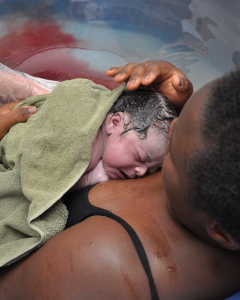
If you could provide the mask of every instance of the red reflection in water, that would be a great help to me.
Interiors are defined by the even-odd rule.
[[[67,34],[61,31],[61,26],[55,23],[43,21],[35,22],[30,20],[21,26],[15,25],[12,23],[8,25],[10,33],[6,35],[0,39],[0,57],[7,61],[9,66],[13,64],[32,53],[38,52],[40,49],[52,47],[63,46],[75,46],[80,43],[85,45],[87,43],[83,40],[78,40],[73,36],[71,34]]]
[[[113,79],[108,78],[105,74],[99,71],[93,70],[89,68],[89,62],[80,61],[74,58],[69,55],[64,58],[64,54],[59,57],[55,57],[51,64],[51,69],[47,69],[40,72],[31,70],[30,74],[34,76],[47,79],[61,81],[78,78],[85,78],[89,79],[98,84],[103,85],[112,90],[119,86],[120,84],[114,82]],[[62,62],[67,62],[67,66]],[[19,65],[18,70],[23,71],[19,67]]]
[[[14,69],[18,71],[22,71],[37,77],[53,80],[61,81],[78,78],[86,78],[91,80],[98,84],[103,85],[110,89],[114,89],[120,85],[116,83],[112,79],[107,77],[104,72],[99,71],[89,68],[89,62],[82,60],[80,60],[74,57],[72,49],[51,49],[53,50],[44,51],[27,58],[27,59],[23,61],[17,66]]]
[[[104,85],[110,89],[116,88],[120,84],[117,84],[110,79],[103,73],[89,68],[89,63],[82,60],[80,61],[72,55],[72,51],[70,50],[64,52],[62,47],[70,48],[78,46],[82,47],[86,47],[87,43],[84,39],[78,40],[70,34],[64,33],[61,26],[53,22],[39,21],[38,22],[30,21],[22,25],[22,27],[11,25],[12,30],[0,40],[0,60],[4,61],[9,66],[16,65],[14,69],[28,73],[35,76],[47,79],[62,81],[77,78],[85,78],[93,80],[96,83]],[[49,49],[50,48],[56,50],[42,51],[45,49]]]

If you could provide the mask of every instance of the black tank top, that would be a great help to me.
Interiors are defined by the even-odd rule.
[[[148,278],[151,294],[152,300],[159,300],[159,299],[155,284],[152,274],[147,256],[141,241],[138,236],[134,230],[126,221],[107,210],[93,206],[88,200],[88,196],[90,189],[94,186],[89,186],[85,188],[75,192],[75,193],[64,196],[62,200],[67,207],[69,214],[68,220],[65,229],[77,224],[82,221],[91,216],[104,216],[112,219],[116,221],[122,225],[126,230],[130,236],[136,249],[138,255],[145,272]]]

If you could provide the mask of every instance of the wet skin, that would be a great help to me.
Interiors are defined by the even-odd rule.
[[[192,184],[191,179],[187,177],[185,162],[187,157],[191,156],[192,154],[205,146],[204,139],[200,131],[201,123],[201,117],[204,111],[204,106],[207,96],[211,92],[212,82],[211,82],[192,95],[185,105],[178,119],[173,121],[171,125],[168,145],[167,146],[166,157],[163,166],[163,177],[165,189],[168,199],[168,204],[169,210],[174,218],[193,233],[205,240],[217,246],[226,248],[232,250],[240,251],[240,243],[232,239],[231,235],[224,231],[220,224],[213,219],[207,214],[191,204],[189,200],[187,200],[186,193]]]
[[[172,162],[165,160],[164,174],[167,196],[164,189],[161,172],[139,179],[110,181],[96,186],[90,192],[89,199],[92,204],[109,210],[123,218],[132,226],[139,236],[147,253],[155,282],[161,300],[202,300],[207,299],[212,300],[223,299],[240,290],[239,276],[240,268],[240,254],[232,251],[221,249],[210,244],[192,233],[193,229],[191,218],[185,215],[181,205],[186,205],[182,196],[183,190],[181,186],[189,183],[184,181],[184,174],[180,173],[181,162],[173,150],[180,148],[176,141],[176,132],[182,132],[181,126],[183,111],[175,128],[172,141]],[[57,235],[30,256],[11,266],[0,270],[0,290],[1,300],[51,299],[85,299],[89,300],[98,299],[151,299],[147,278],[144,272],[131,239],[123,227],[114,221],[105,217],[93,216]],[[135,78],[135,83],[130,83],[130,87],[138,88],[137,83],[148,84],[157,77],[160,83],[166,79],[166,85],[159,85],[174,93],[169,95],[184,104],[187,95],[191,95],[192,87],[181,72],[169,63],[153,61],[140,64],[131,64],[123,68],[113,68],[110,76],[114,76],[120,70],[123,74],[118,81]],[[184,85],[179,85],[178,74],[184,77]],[[150,76],[144,81],[145,72]],[[173,186],[177,191],[174,195]]]
[[[171,150],[168,154],[163,168],[165,188],[164,190],[161,172],[139,179],[111,181],[95,186],[90,192],[89,199],[93,205],[104,208],[121,217],[131,225],[140,237],[148,257],[160,299],[181,300],[223,299],[239,290],[240,254],[236,252],[222,249],[211,244],[198,237],[202,232],[196,224],[201,218],[189,208],[184,197],[184,190],[189,184],[184,171],[184,162],[181,155],[196,145],[189,139],[181,140],[185,134],[196,136],[197,127],[189,126],[194,124],[194,116],[191,112],[196,105],[194,97],[182,112],[176,124],[171,140]],[[151,299],[147,278],[144,272],[130,237],[120,224],[105,217],[93,216],[59,234],[53,238],[37,251],[13,266],[2,270],[0,274],[0,292],[3,300],[48,299]],[[190,120],[186,123],[188,112]]]
[[[164,133],[154,128],[149,128],[146,139],[140,139],[139,133],[133,130],[124,133],[124,125],[127,117],[125,113],[120,112],[106,118],[102,129],[104,138],[103,139],[102,153],[101,154],[103,166],[108,176],[112,179],[120,179],[140,177],[144,176],[147,173],[154,173],[162,165],[165,155],[167,139],[164,135]]]
[[[174,120],[171,125],[165,160],[163,166],[163,178],[165,190],[168,198],[168,204],[169,210],[175,219],[184,226],[200,237],[209,239],[207,234],[202,224],[202,219],[206,215],[195,208],[194,208],[189,204],[186,198],[186,192],[191,185],[191,181],[186,174],[185,163],[185,159],[200,148],[205,145],[200,132],[200,125],[201,115],[203,108],[204,100],[209,90],[210,85],[207,85],[191,96],[185,105],[178,119]]]
[[[129,235],[122,226],[113,220],[99,216],[94,216],[60,233],[31,255],[10,267],[0,270],[0,290],[1,300],[50,299],[72,300],[77,299],[83,300],[104,299],[137,299],[146,300],[151,299],[148,281]],[[163,187],[161,172],[159,172],[140,179],[110,181],[97,185],[90,191],[89,200],[93,205],[107,209],[126,220],[137,233],[142,242],[148,257],[158,292],[161,300],[186,300],[223,299],[239,290],[240,254],[213,246],[194,235],[175,221],[169,213],[167,205],[168,202]]]

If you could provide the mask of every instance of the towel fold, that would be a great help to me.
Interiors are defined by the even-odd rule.
[[[2,140],[0,144],[0,267],[13,263],[45,243],[52,237],[64,229],[68,215],[65,205],[61,202],[61,198],[77,181],[85,171],[89,163],[94,142],[99,129],[112,106],[126,87],[122,86],[112,91],[100,85],[96,85],[92,81],[84,79],[76,79],[60,83],[51,94],[35,96],[23,102],[17,106],[30,105],[35,105],[38,110],[27,122],[16,124]]]

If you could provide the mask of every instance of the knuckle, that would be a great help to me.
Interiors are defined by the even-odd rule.
[[[135,80],[138,75],[139,74],[133,73],[135,74],[131,74],[130,80]]]
[[[157,67],[159,63],[156,61],[154,61],[150,63],[149,66],[155,67],[156,65]]]
[[[144,63],[140,63],[136,65],[135,68],[140,69],[145,68],[145,64]]]
[[[127,67],[128,67],[134,64],[135,63],[129,63],[124,66]]]
[[[117,73],[121,75],[128,74],[127,70],[124,69],[119,72]]]
[[[16,110],[16,116],[19,120],[23,120],[27,118],[29,115],[27,108],[22,108],[22,107]]]
[[[124,66],[124,69],[131,69],[135,67],[138,63],[134,62],[133,63],[129,63]]]
[[[149,70],[145,72],[144,77],[145,78],[149,77],[151,74],[151,70],[150,72]]]

